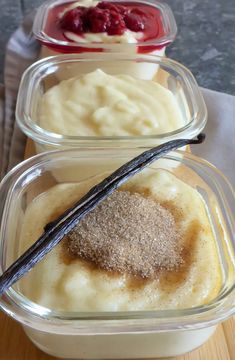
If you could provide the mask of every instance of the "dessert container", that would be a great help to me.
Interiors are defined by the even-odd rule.
[[[176,35],[177,29],[173,13],[172,12],[168,5],[163,2],[151,0],[139,1],[140,0],[134,1],[129,0],[125,1],[117,0],[111,1],[112,4],[121,4],[129,5],[134,4],[152,7],[158,12],[158,22],[156,25],[158,29],[156,37],[146,41],[138,41],[138,43],[122,43],[108,42],[110,43],[101,42],[97,43],[93,42],[76,42],[70,41],[61,33],[63,32],[57,34],[48,24],[53,22],[54,16],[58,16],[63,11],[65,6],[69,6],[74,3],[79,3],[79,2],[68,0],[51,0],[43,3],[37,11],[34,21],[33,30],[35,37],[39,40],[42,45],[42,52],[41,56],[45,57],[62,53],[102,52],[123,52],[129,54],[140,52],[143,53],[152,53],[158,55],[164,55],[166,46],[170,44],[174,41]],[[58,26],[55,21],[55,29]],[[93,0],[94,5],[97,3]],[[81,3],[82,6],[87,4]]]
[[[201,345],[211,336],[215,329],[217,324],[233,315],[235,311],[235,231],[234,215],[235,211],[234,191],[225,178],[216,168],[207,162],[190,154],[185,154],[183,158],[181,152],[173,152],[169,155],[164,157],[163,167],[170,163],[177,163],[181,165],[172,167],[177,177],[197,189],[204,200],[214,235],[221,264],[222,276],[222,284],[218,295],[212,301],[201,306],[178,310],[174,309],[170,310],[111,312],[64,312],[51,310],[34,303],[21,294],[17,284],[6,292],[0,301],[0,305],[3,311],[21,323],[26,333],[36,346],[48,353],[57,357],[69,359],[113,359],[152,358],[176,356],[188,352]],[[0,211],[1,227],[0,231],[1,251],[1,273],[17,258],[19,246],[19,237],[23,217],[28,206],[33,199],[58,183],[78,182],[106,171],[110,172],[139,153],[138,149],[120,149],[118,153],[115,149],[71,149],[40,154],[18,165],[6,176],[1,185],[0,192]],[[159,168],[159,162],[157,161],[150,166],[153,170]],[[64,173],[58,179],[54,174],[58,172]],[[75,169],[73,179],[71,169]]]
[[[71,147],[121,147],[126,146],[134,148],[144,146],[153,146],[171,140],[178,138],[192,138],[201,132],[206,123],[207,117],[207,110],[202,95],[196,82],[190,71],[180,64],[170,59],[149,55],[99,54],[72,54],[68,55],[62,55],[41,60],[29,67],[23,75],[18,95],[16,110],[16,118],[19,126],[24,133],[35,142],[37,153],[48,150],[59,149]],[[78,66],[80,74],[86,74],[96,70],[100,69],[111,75],[118,75],[125,72],[129,67],[131,63],[131,73],[128,69],[128,74],[138,79],[145,79],[146,71],[139,71],[140,64],[143,70],[146,65],[154,66],[157,65],[159,70],[153,81],[157,82],[170,91],[173,95],[180,113],[184,125],[174,131],[162,133],[155,135],[127,136],[68,136],[48,131],[41,127],[39,122],[40,104],[41,98],[44,93],[53,86],[57,84],[62,80],[69,79],[75,75]],[[134,68],[136,63],[139,68]],[[114,64],[119,63],[118,67]]]

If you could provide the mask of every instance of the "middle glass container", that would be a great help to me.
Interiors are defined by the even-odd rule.
[[[207,112],[205,104],[197,83],[190,71],[182,65],[172,60],[152,55],[98,54],[71,54],[46,58],[35,63],[27,69],[22,78],[18,96],[16,111],[16,119],[22,131],[35,142],[37,153],[52,149],[74,147],[121,147],[126,146],[134,148],[145,146],[153,146],[177,138],[191,138],[200,133],[206,124]],[[63,81],[76,77],[80,78],[89,73],[96,72],[98,68],[107,75],[117,76],[121,75],[129,75],[124,79],[127,83],[134,78],[141,81],[132,86],[132,98],[136,99],[136,104],[141,101],[148,111],[149,104],[145,104],[139,92],[146,82],[152,81],[159,84],[166,89],[169,96],[173,97],[177,107],[178,115],[173,111],[171,116],[173,120],[180,114],[181,120],[180,125],[169,131],[162,131],[160,126],[156,131],[157,125],[152,133],[141,133],[137,135],[122,135],[118,133],[111,136],[100,134],[92,136],[79,134],[79,125],[73,134],[66,134],[62,131],[50,131],[41,123],[42,99],[46,92]],[[81,96],[87,97],[87,103],[92,103],[92,97],[90,93],[85,94],[81,92]],[[52,111],[59,107],[60,100],[53,102]],[[106,120],[115,123],[117,119],[111,114]],[[164,110],[168,107],[168,102],[162,102]],[[106,91],[110,87],[100,83]],[[74,94],[79,101],[80,92]],[[127,103],[127,111],[130,112],[129,103]],[[65,100],[70,101],[68,94]],[[156,101],[153,95],[152,103]],[[143,97],[146,89],[143,88]],[[154,115],[161,116],[160,112]],[[127,94],[124,99],[129,99]],[[163,116],[161,122],[165,121]],[[110,102],[105,105],[110,106]],[[67,119],[65,119],[65,127]]]

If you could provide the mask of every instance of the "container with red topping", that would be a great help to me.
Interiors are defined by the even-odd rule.
[[[164,55],[166,46],[170,44],[175,38],[177,29],[174,17],[170,8],[164,3],[152,0],[144,1],[140,0],[132,1],[128,0],[124,1],[117,0],[113,1],[100,1],[84,0],[78,1],[52,0],[44,3],[38,10],[35,18],[33,30],[35,36],[43,44],[41,57],[63,53],[102,52],[146,53],[156,54],[160,56]]]

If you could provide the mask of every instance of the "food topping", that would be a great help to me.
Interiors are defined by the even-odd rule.
[[[144,31],[148,20],[152,18],[152,13],[145,12],[141,10],[139,5],[132,7],[123,4],[123,5],[103,1],[92,7],[78,6],[65,12],[59,22],[62,29],[73,32],[77,34],[81,34],[89,32],[94,33],[99,33],[106,32],[110,35],[122,35],[127,30],[135,32]]]
[[[101,268],[110,271],[115,271],[123,273],[128,273],[146,278],[154,276],[158,270],[171,270],[179,266],[182,262],[180,251],[178,244],[179,237],[173,215],[159,204],[151,198],[147,198],[137,193],[131,193],[127,191],[116,191],[87,215],[77,225],[68,235],[68,246],[69,252],[83,259],[91,261]]]

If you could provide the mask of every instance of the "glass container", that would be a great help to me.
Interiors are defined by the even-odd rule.
[[[217,324],[233,315],[235,311],[235,228],[234,216],[235,210],[234,191],[221,172],[206,161],[187,153],[182,158],[182,153],[178,151],[165,156],[163,162],[156,161],[150,167],[154,172],[159,166],[173,172],[180,179],[198,191],[203,199],[213,232],[222,271],[222,282],[218,295],[210,302],[200,306],[183,309],[140,311],[110,311],[94,312],[56,311],[39,305],[31,301],[20,292],[17,284],[8,290],[0,300],[1,309],[20,323],[24,328],[26,333],[36,346],[48,353],[57,357],[69,359],[113,359],[152,358],[176,356],[190,351],[204,343],[214,331]],[[1,256],[0,262],[1,272],[18,256],[21,227],[27,208],[34,199],[57,184],[71,183],[78,183],[99,174],[112,171],[138,154],[138,149],[119,149],[119,153],[114,149],[73,149],[43,153],[23,162],[10,171],[1,184],[0,193],[0,215],[1,223],[0,234]],[[167,166],[172,163],[178,163],[179,166]]]
[[[200,90],[191,72],[181,64],[169,59],[151,55],[139,55],[129,56],[122,54],[72,54],[68,55],[62,55],[41,60],[35,63],[27,69],[22,78],[21,84],[19,89],[16,110],[16,118],[19,126],[24,133],[36,143],[37,152],[72,147],[132,147],[153,146],[169,140],[186,137],[192,138],[201,132],[205,125],[207,120],[207,110]],[[156,134],[149,135],[111,136],[90,136],[64,135],[61,133],[53,133],[40,126],[41,98],[48,90],[62,81],[77,76],[81,76],[96,70],[101,69],[106,73],[112,75],[124,74],[143,80],[149,80],[150,78],[161,85],[172,93],[182,119],[180,127],[173,131],[165,132],[160,131]],[[115,119],[109,119],[115,122]],[[138,90],[136,87],[136,94]]]

